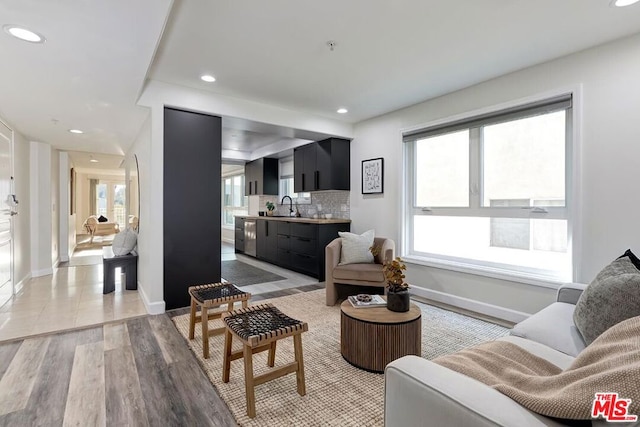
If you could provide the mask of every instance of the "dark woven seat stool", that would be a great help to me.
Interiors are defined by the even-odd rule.
[[[189,331],[189,339],[194,339],[195,324],[201,321],[202,327],[203,351],[203,356],[205,359],[209,357],[209,336],[218,335],[223,333],[225,329],[224,327],[217,328],[209,330],[207,321],[221,317],[222,312],[209,313],[208,309],[227,304],[227,311],[233,311],[235,302],[242,302],[242,307],[247,307],[251,294],[241,290],[232,284],[228,283],[214,283],[210,284],[192,286],[188,288],[191,299],[190,324]],[[197,315],[197,306],[200,306],[200,315]]]
[[[255,386],[291,373],[296,373],[297,391],[303,397],[306,393],[301,334],[309,329],[307,323],[288,317],[271,304],[262,304],[222,314],[222,318],[226,326],[222,382],[229,383],[231,361],[244,358],[245,389],[246,393],[247,415],[251,418],[256,417],[255,400]],[[252,354],[269,350],[267,364],[270,368],[275,366],[276,341],[290,336],[294,339],[294,361],[254,378]],[[232,341],[234,335],[243,342],[243,349],[232,352]]]

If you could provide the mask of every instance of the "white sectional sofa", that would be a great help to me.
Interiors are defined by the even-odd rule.
[[[406,356],[389,364],[385,371],[385,427],[433,426],[472,427],[498,426],[513,427],[565,426],[561,422],[531,412],[508,397],[476,380],[417,356]],[[515,344],[563,369],[567,368],[586,346],[572,319],[575,305],[586,285],[578,284],[567,284],[559,289],[556,302],[515,326],[508,337],[499,338]],[[595,420],[591,425],[600,427],[610,424],[602,420]],[[632,425],[615,423],[618,427]]]

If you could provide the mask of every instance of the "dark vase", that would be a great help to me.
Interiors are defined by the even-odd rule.
[[[387,309],[391,311],[398,312],[405,312],[409,311],[410,307],[410,303],[409,292],[406,290],[398,292],[388,292],[387,297]]]

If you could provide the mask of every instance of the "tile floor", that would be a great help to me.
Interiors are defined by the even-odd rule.
[[[146,314],[146,310],[138,291],[124,291],[120,281],[120,277],[116,277],[116,291],[103,296],[102,269],[101,256],[94,260],[98,264],[80,265],[89,262],[86,258],[95,257],[95,253],[87,255],[81,251],[76,253],[69,263],[71,266],[55,268],[54,274],[30,279],[17,294],[0,308],[0,340],[4,340],[38,334],[99,324],[110,321],[129,318]]]
[[[30,279],[16,295],[0,307],[0,341],[51,332],[101,324],[105,322],[130,318],[148,314],[138,292],[124,290],[119,275],[116,275],[116,291],[106,295],[102,294],[102,266],[101,249],[87,249],[77,251],[68,263],[61,264],[51,275]],[[255,295],[268,293],[319,283],[316,279],[300,274],[242,255],[236,255],[232,245],[224,243],[222,247],[222,260],[238,259],[244,262],[285,277],[282,281],[252,285],[243,288]]]

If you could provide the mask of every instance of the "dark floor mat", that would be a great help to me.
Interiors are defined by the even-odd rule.
[[[286,278],[269,272],[237,260],[221,261],[221,272],[222,278],[236,285],[252,285],[254,284],[286,280]]]

